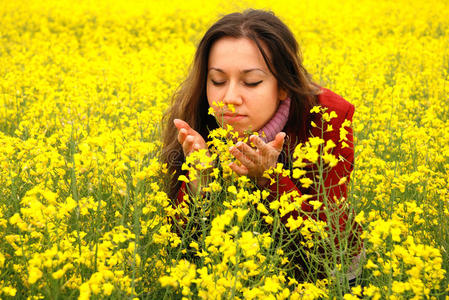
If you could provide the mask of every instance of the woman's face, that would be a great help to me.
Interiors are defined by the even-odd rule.
[[[207,96],[209,105],[219,112],[216,115],[219,123],[231,124],[236,132],[243,133],[247,130],[258,131],[272,118],[276,111],[280,101],[286,98],[286,93],[279,90],[277,80],[269,70],[256,44],[247,38],[241,38],[223,37],[215,42],[211,48],[208,61],[207,88]],[[236,110],[233,114],[227,107],[217,108],[212,102],[223,103],[227,105],[232,104]]]

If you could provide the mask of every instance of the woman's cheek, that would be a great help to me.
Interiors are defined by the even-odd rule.
[[[211,86],[213,87],[208,87],[207,91],[207,95],[208,101],[210,105],[214,102],[221,102],[223,97],[222,94],[223,94],[218,87],[215,87]]]

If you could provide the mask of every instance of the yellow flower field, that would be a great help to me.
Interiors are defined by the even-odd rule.
[[[229,299],[312,299],[325,298],[348,299],[449,299],[449,22],[447,1],[292,1],[191,1],[149,2],[132,0],[52,1],[21,0],[0,2],[0,298],[37,299],[164,299]],[[185,77],[197,44],[207,28],[222,15],[250,7],[271,9],[292,29],[300,44],[306,67],[316,82],[340,94],[356,106],[353,123],[356,160],[347,201],[357,212],[352,218],[362,225],[365,256],[362,273],[352,289],[345,275],[348,271],[348,247],[332,248],[325,242],[334,239],[323,230],[327,224],[312,222],[280,224],[280,217],[291,208],[282,197],[277,202],[263,203],[268,195],[254,188],[249,178],[236,176],[224,167],[205,191],[211,195],[209,203],[199,195],[190,197],[190,205],[173,206],[165,192],[169,174],[159,160],[161,145],[161,119],[170,102],[172,94]],[[311,260],[323,265],[328,278],[317,278],[312,267],[305,282],[297,282],[292,273],[288,240],[295,240],[300,234],[304,239],[302,246]],[[207,167],[203,153],[188,158],[185,168],[193,174]],[[212,147],[221,157],[224,166],[227,159],[222,137],[230,132],[217,131]],[[313,250],[327,245],[330,254],[323,262]],[[308,151],[316,151],[312,143],[297,151],[299,157]],[[301,174],[299,161],[291,174],[297,179]],[[272,174],[289,172],[280,166]]]

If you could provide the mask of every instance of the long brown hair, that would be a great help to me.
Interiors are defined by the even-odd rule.
[[[182,147],[177,140],[177,130],[173,123],[174,118],[183,119],[207,141],[208,131],[218,126],[214,118],[207,113],[209,107],[206,92],[206,85],[209,53],[214,42],[223,37],[247,38],[255,42],[269,69],[278,81],[278,88],[286,90],[291,99],[289,117],[285,130],[289,132],[301,133],[305,139],[307,128],[307,120],[310,110],[317,102],[316,96],[321,92],[319,86],[312,82],[311,77],[302,64],[302,60],[298,44],[289,28],[277,17],[271,11],[255,10],[251,9],[240,13],[232,13],[224,16],[208,29],[198,46],[190,72],[175,94],[172,99],[172,105],[163,119],[163,147],[161,160],[168,165],[168,170],[172,176],[168,192],[171,199],[175,198],[180,185],[177,179],[181,173],[181,168],[184,158]],[[263,44],[269,52],[264,51]]]

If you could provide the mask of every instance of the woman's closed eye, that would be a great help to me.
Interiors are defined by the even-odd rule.
[[[264,81],[262,80],[255,82],[244,82],[245,85],[250,87],[254,87],[258,85]],[[211,80],[212,84],[216,86],[220,86],[226,83],[226,81],[219,81]]]
[[[262,84],[262,80],[255,82],[245,82],[245,85],[250,87],[254,87],[260,84],[261,82]]]
[[[215,81],[211,79],[211,83],[212,81],[213,85],[218,86],[222,85],[226,82],[224,81],[220,81],[222,82],[216,81]]]

